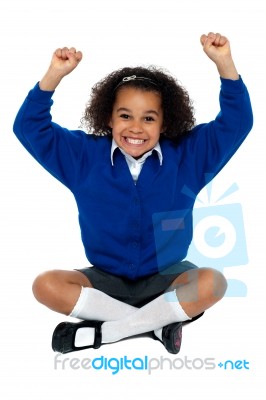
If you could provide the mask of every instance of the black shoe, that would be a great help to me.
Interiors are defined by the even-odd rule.
[[[162,340],[160,340],[152,331],[152,336],[155,340],[159,340],[164,345],[166,349],[169,353],[176,354],[180,351],[182,338],[182,322],[177,322],[164,326],[162,330]]]
[[[100,321],[91,321],[82,321],[77,323],[65,322],[60,323],[55,329],[53,334],[52,341],[52,348],[55,352],[66,353],[85,349],[90,348],[98,349],[101,345],[102,338],[101,329],[101,325],[104,323]],[[75,337],[77,330],[84,327],[88,327],[95,328],[95,335],[94,344],[89,346],[76,347],[74,343],[75,343]]]
[[[175,354],[179,353],[181,347],[182,335],[182,322],[176,322],[178,323],[173,323],[163,327],[162,334],[162,341],[165,347],[169,353]]]
[[[162,341],[152,332],[152,336],[155,340],[159,340],[163,343],[165,347],[169,353],[176,354],[180,351],[182,338],[182,326],[197,320],[198,319],[203,316],[204,312],[202,312],[202,313],[194,317],[190,320],[182,322],[178,322],[167,325],[163,327],[162,334]]]

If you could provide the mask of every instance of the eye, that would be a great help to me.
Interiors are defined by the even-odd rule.
[[[119,117],[123,119],[127,120],[131,117],[127,114],[121,114]]]
[[[146,122],[151,122],[155,121],[153,117],[149,116],[145,117],[145,119]]]

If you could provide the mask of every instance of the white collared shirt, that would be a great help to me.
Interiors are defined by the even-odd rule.
[[[111,151],[111,162],[113,166],[113,154],[116,148],[119,148],[122,153],[123,153],[125,157],[134,182],[136,183],[144,163],[148,157],[152,154],[152,153],[154,149],[157,153],[159,158],[160,164],[161,166],[163,158],[161,148],[159,142],[155,145],[155,147],[148,152],[143,155],[140,159],[136,159],[130,155],[128,154],[116,144],[115,140],[113,138],[112,142]]]

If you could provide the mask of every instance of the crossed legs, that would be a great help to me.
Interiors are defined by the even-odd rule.
[[[126,337],[154,330],[156,335],[160,337],[160,332],[165,325],[175,322],[188,320],[196,316],[212,306],[223,297],[227,287],[226,280],[220,272],[212,269],[203,268],[190,270],[181,274],[173,281],[166,294],[159,297],[139,309],[117,300],[93,288],[91,282],[80,271],[62,271],[56,270],[46,272],[37,277],[33,284],[33,292],[37,300],[51,309],[62,314],[69,315],[88,320],[93,319],[105,321],[102,326],[103,334],[103,342],[108,343],[116,341]],[[82,329],[78,337],[87,336],[89,332]]]

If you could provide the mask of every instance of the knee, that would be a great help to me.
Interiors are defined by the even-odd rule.
[[[212,299],[214,303],[222,299],[224,296],[226,292],[227,288],[227,282],[223,274],[219,271],[214,269],[208,268],[203,268],[201,269],[202,277],[203,279],[200,281],[204,282],[202,289],[204,290],[205,294]]]
[[[58,279],[58,274],[56,270],[51,270],[53,271],[48,271],[41,274],[36,277],[32,285],[32,290],[35,298],[41,303],[45,304],[46,302],[47,297],[51,295],[56,289],[56,287]]]

